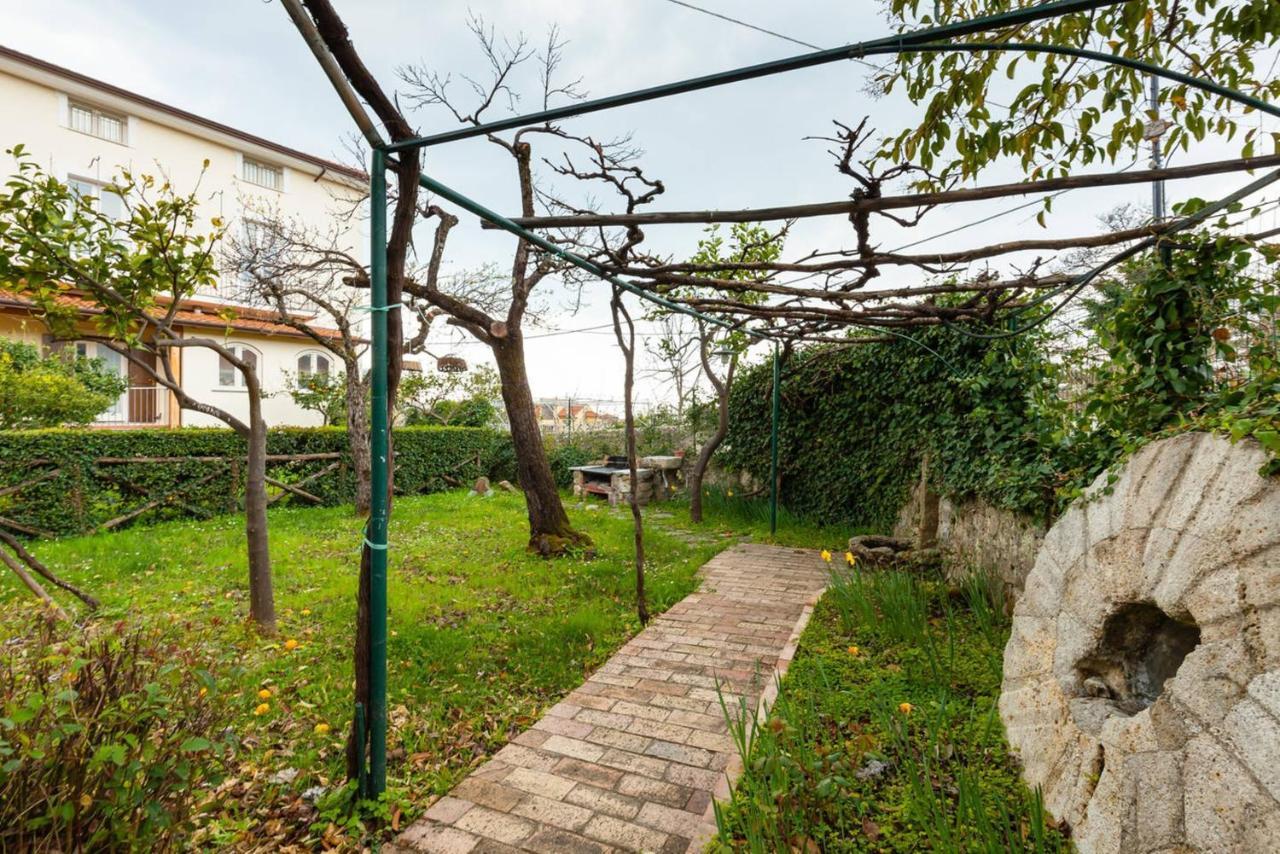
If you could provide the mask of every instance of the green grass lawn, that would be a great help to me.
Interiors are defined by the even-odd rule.
[[[527,524],[522,496],[502,493],[483,499],[459,493],[397,499],[390,530],[389,615],[389,778],[397,806],[407,821],[432,795],[443,792],[580,682],[639,628],[634,609],[630,516],[618,510],[569,508],[574,523],[595,538],[596,558],[572,557],[549,562],[526,554]],[[201,820],[205,841],[214,845],[315,842],[323,829],[308,829],[319,817],[296,796],[315,785],[331,790],[343,780],[343,738],[352,717],[351,650],[360,523],[347,508],[311,509],[273,509],[270,521],[279,638],[264,640],[244,625],[248,585],[241,517],[169,523],[108,534],[35,543],[32,550],[51,567],[104,602],[96,622],[169,623],[219,678],[216,689],[230,696],[241,746],[223,797]],[[651,611],[659,613],[694,589],[696,568],[733,540],[722,533],[690,534],[664,513],[667,523],[647,530],[647,588]],[[0,636],[30,632],[31,597],[8,572],[0,575]]]
[[[1016,775],[995,709],[1008,624],[987,586],[950,591],[940,577],[868,572],[848,575],[825,596],[804,636],[769,726],[757,731],[741,787],[722,816],[721,848],[757,851],[1056,850],[1062,843]],[[274,509],[270,516],[279,637],[265,640],[245,625],[247,586],[242,517],[167,523],[108,534],[32,544],[38,558],[104,602],[87,634],[138,625],[164,627],[160,651],[171,650],[179,693],[198,689],[187,671],[208,668],[225,721],[237,746],[214,795],[199,805],[193,845],[260,850],[356,847],[372,840],[369,832],[345,818],[343,741],[353,715],[351,651],[361,522],[346,509]],[[524,497],[502,493],[483,499],[457,493],[398,499],[392,516],[389,591],[389,800],[376,835],[386,839],[587,676],[639,629],[634,610],[630,513],[567,501],[573,523],[593,536],[599,554],[548,561],[527,555]],[[651,506],[646,513],[647,583],[651,612],[659,613],[694,589],[697,568],[722,548],[744,539],[831,550],[839,563],[847,530],[809,525],[783,511],[777,536],[768,536],[768,500],[709,491],[704,525],[694,526],[680,503]],[[33,598],[10,574],[0,574],[0,638],[31,638],[41,633]],[[0,645],[0,672],[25,646]],[[60,668],[87,646],[62,651]],[[0,773],[5,771],[4,732],[0,732]],[[884,763],[876,774],[860,776],[873,763]]]
[[[741,726],[733,728],[747,769],[731,802],[719,814],[720,833],[713,850],[769,854],[776,851],[873,852],[953,851],[957,852],[1060,851],[1068,844],[1047,821],[1040,800],[1026,789],[1009,754],[997,710],[1003,650],[1010,629],[998,587],[981,576],[954,590],[936,573],[841,569],[818,605],[766,725],[752,732]]]

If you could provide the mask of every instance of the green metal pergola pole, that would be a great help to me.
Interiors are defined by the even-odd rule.
[[[776,536],[778,513],[779,424],[780,420],[780,346],[775,342],[772,359],[771,448],[770,485],[770,534]]]
[[[388,407],[388,328],[387,279],[386,211],[387,197],[385,152],[375,149],[372,155],[370,182],[371,253],[370,257],[372,350],[371,357],[372,415],[370,447],[371,459],[371,509],[365,543],[370,550],[369,640],[369,771],[367,797],[376,798],[386,790],[387,602],[387,537],[389,509],[388,470],[389,442]]]

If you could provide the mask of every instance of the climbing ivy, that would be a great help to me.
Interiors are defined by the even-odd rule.
[[[780,436],[781,497],[788,509],[818,521],[884,529],[891,525],[917,477],[923,455],[929,453],[932,486],[950,497],[978,496],[1004,508],[1049,518],[1102,473],[1150,440],[1186,430],[1208,430],[1258,441],[1272,456],[1263,473],[1280,473],[1280,340],[1277,336],[1276,252],[1253,248],[1220,232],[1183,237],[1171,251],[1140,256],[1094,287],[1082,320],[1032,326],[1035,313],[1005,319],[989,330],[941,326],[887,341],[804,349],[790,356],[784,368]],[[769,471],[769,366],[759,365],[745,371],[731,400],[731,432],[720,458],[726,465],[760,474]],[[1033,327],[1021,335],[994,338],[1012,324]]]
[[[886,342],[815,347],[792,353],[783,370],[780,439],[781,498],[788,509],[820,521],[883,528],[890,526],[917,476],[922,454],[930,452],[932,474],[949,494],[981,493],[1003,506],[1024,510],[1042,509],[1045,503],[1044,474],[1048,466],[1041,447],[1033,402],[1053,373],[1032,335],[995,340],[975,339],[945,327]],[[744,372],[731,397],[730,434],[721,458],[730,466],[761,473],[768,470],[770,431],[770,367],[760,364]]]

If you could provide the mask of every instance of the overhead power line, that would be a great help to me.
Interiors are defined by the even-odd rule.
[[[820,46],[771,30],[696,5],[682,0],[667,0],[667,2],[749,29],[778,38],[791,43],[815,50],[822,50]],[[870,66],[873,64],[858,60],[864,64]]]

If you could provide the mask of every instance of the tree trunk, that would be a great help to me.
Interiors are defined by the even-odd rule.
[[[518,332],[513,332],[506,338],[495,341],[492,348],[502,385],[502,395],[510,426],[511,435],[517,462],[518,481],[525,495],[530,531],[529,550],[545,556],[563,554],[570,546],[591,544],[590,537],[572,528],[562,504],[545,452],[529,385],[522,343]]]
[[[256,389],[250,388],[250,422],[247,437],[247,462],[245,476],[245,509],[249,572],[250,616],[264,635],[274,635],[276,631],[267,516],[266,475],[267,441],[267,428],[261,413],[260,397]]]
[[[705,474],[712,457],[727,435],[729,427],[729,393],[731,386],[733,370],[732,364],[724,384],[717,384],[718,408],[717,428],[700,450],[688,480],[690,496],[690,517],[693,522],[701,523],[703,518],[702,507],[703,490],[702,485]]]
[[[629,504],[633,521],[633,535],[637,616],[642,626],[647,625],[650,619],[645,588],[645,555],[643,531],[643,519],[639,503],[639,481],[633,400],[635,331],[633,322],[622,304],[620,290],[614,287],[612,306],[613,323],[616,337],[625,359],[624,388],[624,424],[626,435],[626,448],[630,481]],[[624,318],[627,324],[628,334],[624,339],[621,323]]]
[[[367,516],[371,506],[371,463],[369,453],[369,427],[365,396],[366,386],[357,363],[347,367],[346,382],[346,413],[349,450],[352,461],[355,480],[354,508],[357,516]]]

